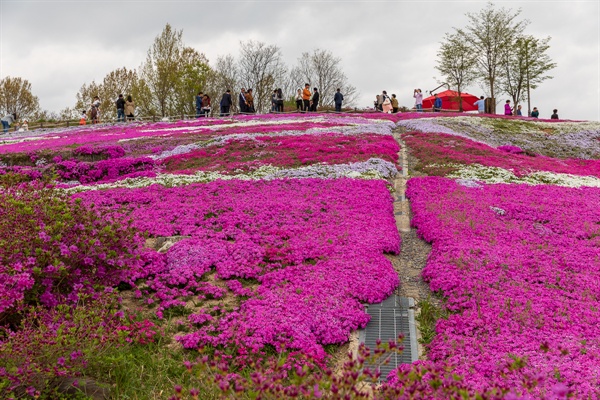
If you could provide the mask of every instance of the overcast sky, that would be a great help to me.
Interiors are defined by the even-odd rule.
[[[374,96],[382,90],[397,94],[401,105],[413,106],[413,88],[430,90],[438,86],[439,73],[434,69],[440,40],[455,27],[466,27],[466,12],[476,12],[485,7],[487,1],[315,1],[307,0],[219,1],[87,0],[0,0],[0,77],[18,76],[28,80],[43,109],[56,111],[75,104],[75,96],[83,83],[100,82],[108,72],[121,67],[138,68],[154,39],[168,22],[183,33],[183,43],[203,52],[212,63],[220,54],[238,54],[240,40],[255,39],[279,46],[288,65],[294,64],[302,52],[318,48],[329,50],[342,59],[342,68],[349,80],[361,92],[357,106],[371,106]],[[521,17],[531,21],[526,33],[539,37],[551,36],[549,55],[559,65],[551,73],[554,77],[532,93],[532,105],[539,108],[541,117],[549,117],[555,107],[563,119],[600,120],[600,0],[545,1],[493,1],[497,8],[522,9]],[[476,84],[468,90],[477,96],[487,94]],[[507,97],[503,95],[499,99],[502,104]]]

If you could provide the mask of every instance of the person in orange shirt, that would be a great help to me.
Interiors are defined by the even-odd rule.
[[[303,111],[306,112],[309,110],[310,104],[311,95],[310,86],[307,82],[302,92],[303,106]]]

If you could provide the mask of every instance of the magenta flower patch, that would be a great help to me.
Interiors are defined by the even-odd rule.
[[[134,226],[152,236],[190,236],[178,242],[163,254],[149,251],[146,257],[147,266],[131,276],[132,280],[144,278],[147,285],[146,296],[160,302],[159,311],[172,306],[185,304],[186,298],[197,297],[201,299],[219,298],[228,292],[241,297],[240,307],[213,320],[205,317],[191,318],[192,323],[199,327],[179,339],[185,347],[192,348],[206,344],[229,346],[233,343],[256,351],[268,344],[296,348],[322,359],[325,355],[321,345],[346,342],[351,331],[365,326],[369,319],[362,304],[383,301],[399,284],[398,276],[384,253],[398,253],[400,241],[395,225],[391,197],[383,181],[302,179],[261,182],[232,181],[167,188],[158,185],[137,189],[119,189],[85,192],[75,196],[124,218],[132,218]],[[205,275],[213,270],[226,283],[223,288],[203,281]],[[241,280],[251,280],[255,287],[245,287]]]
[[[429,360],[451,367],[455,373],[462,375],[476,390],[492,386],[513,387],[519,382],[510,379],[501,368],[514,357],[524,358],[527,366],[519,373],[545,377],[536,393],[540,395],[558,384],[565,385],[575,391],[577,398],[597,398],[600,394],[598,369],[600,354],[600,310],[597,305],[600,294],[600,188],[573,189],[553,186],[503,185],[481,185],[475,188],[461,186],[449,179],[436,177],[410,179],[407,192],[414,214],[413,224],[424,239],[432,243],[433,249],[423,273],[432,290],[441,292],[447,299],[447,306],[453,313],[448,319],[438,321],[436,337],[430,347]]]

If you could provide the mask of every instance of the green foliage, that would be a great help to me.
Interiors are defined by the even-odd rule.
[[[443,306],[439,305],[439,302],[430,297],[420,301],[418,305],[419,309],[419,314],[415,317],[419,324],[419,330],[421,334],[420,343],[427,345],[433,340],[436,334],[435,328],[437,321],[441,318],[448,318],[449,313]]]

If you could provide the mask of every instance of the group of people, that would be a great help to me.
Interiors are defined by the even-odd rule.
[[[504,115],[510,116],[514,115],[519,116],[523,116],[522,111],[522,106],[518,104],[516,111],[511,106],[511,100],[506,100],[504,108]],[[537,107],[534,107],[531,113],[530,117],[535,118],[539,118],[539,111]],[[552,114],[550,118],[558,120],[559,118],[557,109],[554,109]],[[478,104],[480,102],[484,103],[483,96],[481,96],[480,100],[474,104]],[[484,108],[479,106],[479,113],[483,113]]]
[[[316,86],[311,93],[310,84],[306,83],[304,89],[298,88],[297,93],[295,97],[296,103],[296,111],[301,112],[316,112],[318,107],[320,98],[320,94]],[[343,98],[340,92],[340,89],[337,89],[336,96],[338,92],[340,96],[337,96],[337,101],[339,101],[339,108],[336,102],[336,111],[341,110],[341,106]],[[334,99],[336,98],[334,95]]]
[[[135,118],[134,114],[135,112],[135,105],[130,94],[125,101],[123,94],[119,94],[115,104],[117,112],[117,122],[125,122],[125,119],[132,122]],[[89,116],[87,110],[83,110],[79,122],[80,125],[86,125],[89,117],[92,124],[98,124],[100,121],[100,108],[101,102],[99,96],[94,96],[93,100],[90,106]]]
[[[304,89],[298,88],[295,98],[296,104],[296,111],[301,112],[316,112],[319,106],[320,93],[317,87],[310,89],[310,84],[306,83]],[[256,113],[252,88],[241,88],[240,92],[238,96],[239,112],[243,114],[252,114]],[[199,92],[196,98],[196,117],[206,117],[210,115],[211,109],[211,100],[209,95]],[[285,99],[281,87],[273,90],[271,97],[271,112],[283,112]],[[230,115],[233,102],[231,92],[228,88],[221,98],[219,105],[220,116]],[[339,87],[334,95],[334,103],[336,112],[341,112],[344,98]]]
[[[381,94],[376,95],[376,98],[374,102],[374,106],[376,110],[386,113],[397,113],[399,109],[398,102],[395,93],[388,97],[387,91],[383,90]]]

